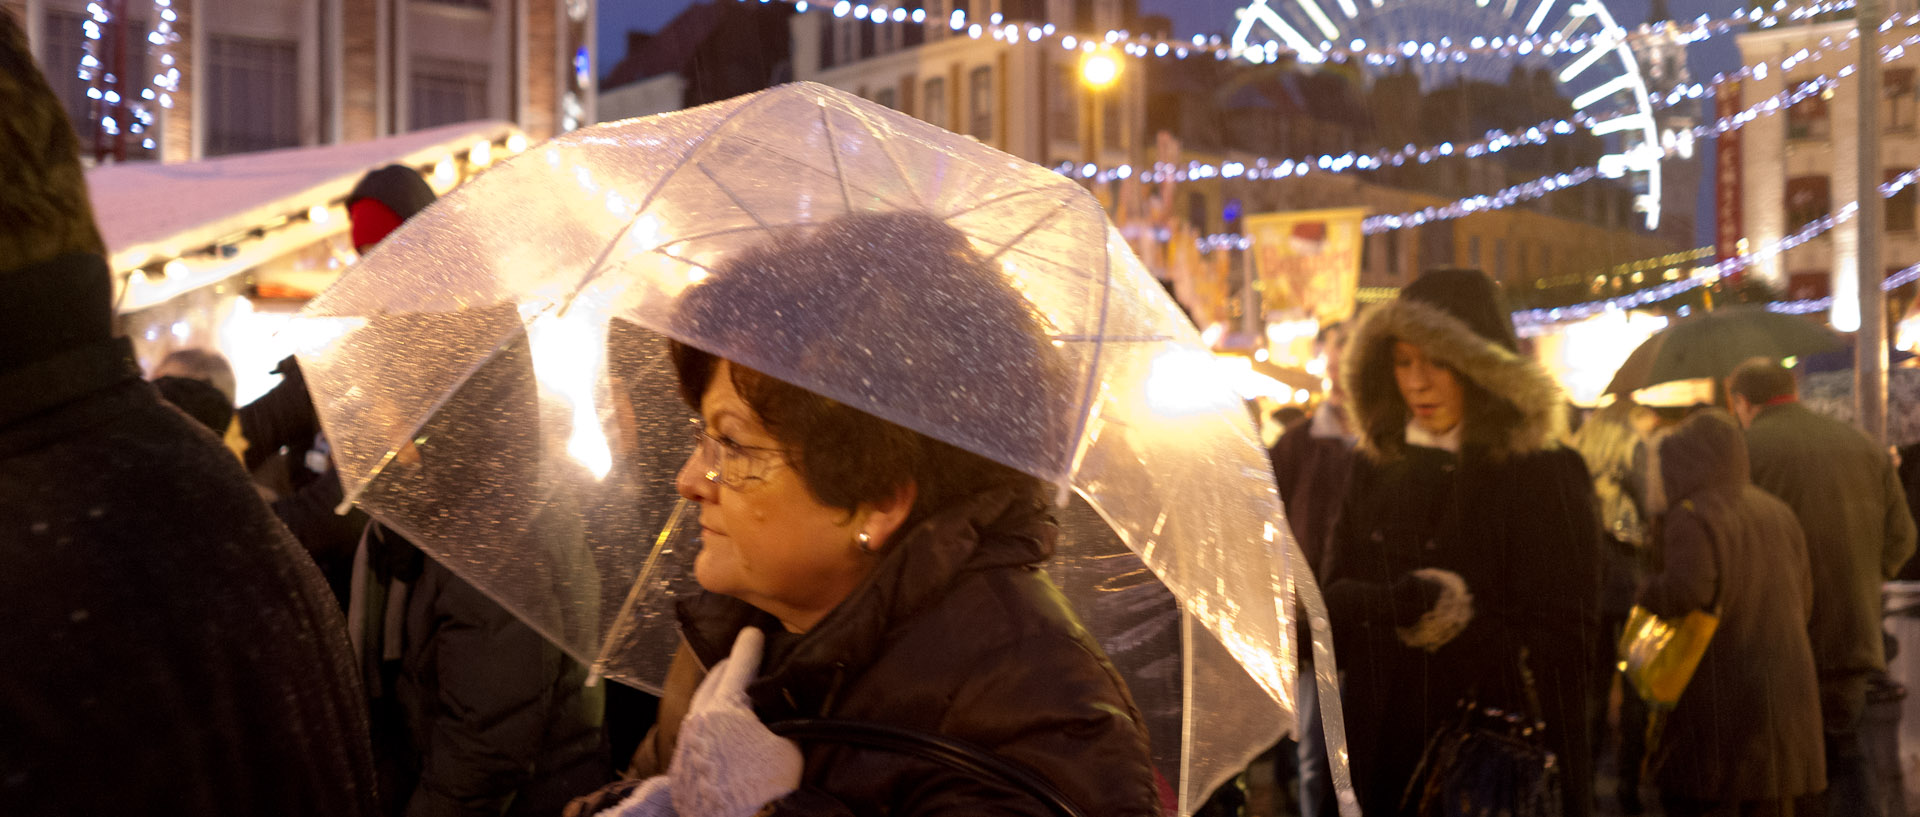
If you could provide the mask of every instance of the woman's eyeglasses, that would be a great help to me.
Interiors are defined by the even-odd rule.
[[[701,419],[695,418],[689,421],[688,432],[694,444],[692,459],[696,467],[703,468],[702,475],[708,481],[738,490],[749,483],[764,479],[767,473],[784,462],[785,451],[778,448],[744,445],[727,437],[710,434]]]

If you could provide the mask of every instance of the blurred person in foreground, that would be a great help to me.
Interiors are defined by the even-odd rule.
[[[804,751],[764,725],[803,717],[854,720],[965,742],[1032,770],[1089,815],[1158,815],[1162,812],[1144,725],[1122,679],[1039,565],[1052,557],[1058,531],[1049,507],[1051,492],[1039,479],[677,341],[670,347],[684,398],[695,411],[696,449],[678,475],[678,491],[697,506],[702,543],[693,571],[704,592],[683,601],[678,610],[684,641],[669,673],[659,724],[637,754],[628,783],[576,805],[575,813],[741,817],[757,814],[1049,814],[1035,795],[910,754],[810,741]],[[1009,436],[1038,439],[1064,433],[1043,406],[1052,379],[1063,376],[1030,306],[1012,288],[979,286],[1001,276],[958,232],[930,215],[853,215],[783,235],[726,259],[682,301],[675,319],[707,331],[724,326],[738,349],[773,343],[815,365],[858,365],[878,383],[945,368],[922,351],[912,361],[861,356],[856,344],[878,332],[961,321],[976,329],[967,340],[999,351],[995,387],[1021,391],[1033,409],[1004,419]],[[935,284],[911,302],[883,296],[869,281],[905,271]],[[778,311],[805,319],[774,320]]]
[[[1315,341],[1320,356],[1326,363],[1326,380],[1330,384],[1319,406],[1306,421],[1291,425],[1268,452],[1290,528],[1307,561],[1320,579],[1328,538],[1352,469],[1356,438],[1349,423],[1341,365],[1348,328],[1347,323],[1334,323],[1322,328]],[[1298,758],[1301,812],[1307,817],[1329,817],[1336,812],[1323,728],[1318,705],[1319,694],[1310,650],[1303,648],[1299,690]]]
[[[1439,270],[1427,273],[1364,317],[1347,344],[1344,373],[1360,454],[1327,550],[1325,592],[1344,678],[1354,784],[1368,817],[1411,813],[1420,798],[1401,804],[1425,747],[1439,728],[1458,721],[1463,699],[1513,712],[1528,712],[1530,692],[1537,693],[1546,746],[1557,756],[1565,816],[1580,817],[1593,809],[1587,714],[1598,634],[1598,531],[1589,479],[1580,455],[1561,445],[1566,402],[1557,383],[1536,361],[1522,356],[1495,282],[1478,270]]]
[[[26,38],[11,14],[0,13],[0,314],[0,537],[0,657],[0,814],[19,814],[372,815],[375,795],[365,708],[340,614],[312,563],[257,496],[240,466],[214,435],[163,403],[153,386],[143,381],[127,339],[113,336],[113,285],[101,236],[93,221],[73,128],[29,54]]]
[[[1790,507],[1751,483],[1746,446],[1734,418],[1716,409],[1696,413],[1653,443],[1648,464],[1649,510],[1659,515],[1657,543],[1662,568],[1646,579],[1637,600],[1655,615],[1679,618],[1697,610],[1717,611],[1720,619],[1695,674],[1668,718],[1653,765],[1667,817],[1787,817],[1810,814],[1826,784],[1819,697],[1808,631],[1813,592],[1804,535]]]
[[[1800,404],[1794,373],[1771,360],[1759,359],[1740,364],[1726,381],[1732,411],[1746,429],[1753,482],[1791,507],[1806,536],[1813,591],[1810,637],[1819,679],[1820,703],[1826,737],[1827,792],[1824,801],[1825,814],[1835,817],[1873,817],[1882,811],[1860,734],[1869,685],[1886,671],[1881,622],[1881,582],[1893,577],[1915,550],[1916,530],[1891,455],[1848,424],[1821,415]]]

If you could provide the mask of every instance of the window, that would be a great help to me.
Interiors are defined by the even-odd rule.
[[[969,76],[968,133],[983,142],[991,141],[994,137],[992,72],[991,68],[983,66],[973,69]]]
[[[1081,139],[1079,110],[1081,103],[1078,80],[1078,72],[1074,66],[1064,64],[1056,69],[1054,86],[1049,92],[1049,119],[1052,139],[1078,143]]]
[[[295,42],[215,35],[208,38],[208,55],[205,84],[207,96],[204,106],[207,116],[206,155],[220,155],[292,147],[300,143],[298,124],[297,47]]]
[[[1787,300],[1813,300],[1831,295],[1831,274],[1825,271],[1791,272],[1787,277],[1786,296]]]
[[[1826,140],[1830,135],[1830,126],[1828,112],[1828,102],[1824,94],[1815,94],[1806,98],[1802,102],[1787,109],[1787,135],[1790,140]],[[1798,88],[1810,80],[1805,77],[1787,82],[1788,89]]]
[[[415,130],[482,119],[487,116],[487,68],[486,64],[427,58],[415,58],[409,111],[410,129]]]
[[[877,103],[890,109],[898,109],[896,102],[896,90],[890,87],[881,89],[874,95],[873,100]]]
[[[1830,213],[1829,179],[1824,176],[1803,176],[1788,179],[1786,189],[1787,224],[1789,230],[1795,230]]]
[[[90,156],[94,150],[95,118],[95,103],[88,95],[90,82],[79,77],[80,63],[86,53],[83,30],[85,15],[48,11],[44,21],[42,70],[79,138],[81,153]],[[129,39],[127,52],[136,70],[128,72],[131,81],[121,91],[133,95],[150,86],[140,80],[152,76],[141,39],[149,30],[144,19],[127,18],[126,32]],[[141,148],[140,141],[145,135],[137,136],[127,133],[123,142],[129,159],[149,157],[151,153]],[[111,49],[103,48],[99,50],[111,71]],[[114,26],[106,26],[104,43],[110,42],[115,33]],[[147,104],[157,118],[160,108],[156,101]],[[121,116],[130,116],[132,112],[128,110]]]
[[[1885,229],[1890,232],[1913,232],[1916,228],[1916,204],[1920,202],[1917,198],[1920,194],[1915,185],[1909,184],[1884,202]],[[1886,181],[1890,182],[1902,174],[1902,171],[1894,170],[1885,171]]]
[[[490,9],[492,4],[491,0],[433,0],[431,1],[439,4],[484,10]]]
[[[837,37],[838,31],[837,18],[825,14],[819,16],[819,69],[824,71],[833,67],[837,64],[838,43]]]
[[[91,151],[92,102],[87,95],[88,81],[79,78],[78,69],[85,52],[83,28],[84,16],[50,11],[45,16],[42,62],[43,73],[59,99],[77,133],[82,134],[81,143],[82,154]]]
[[[1479,267],[1481,263],[1481,240],[1479,236],[1470,236],[1468,239],[1467,262],[1466,266],[1473,267]]]
[[[1506,281],[1507,273],[1508,248],[1506,239],[1497,237],[1494,241],[1492,272],[1494,279],[1498,281]]]
[[[1398,279],[1400,275],[1401,264],[1400,255],[1400,230],[1390,230],[1383,233],[1385,274],[1390,279]]]
[[[925,81],[923,94],[921,118],[928,123],[944,128],[949,127],[948,114],[948,104],[944,78],[932,78]]]
[[[1894,131],[1911,131],[1915,129],[1916,119],[1915,115],[1916,93],[1915,70],[1911,68],[1887,69],[1883,75],[1883,103],[1881,112],[1884,128]]]
[[[858,29],[858,51],[855,60],[870,58],[876,54],[876,33],[880,26],[871,24],[859,24]]]

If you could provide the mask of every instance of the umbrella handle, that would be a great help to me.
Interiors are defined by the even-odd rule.
[[[883,724],[831,719],[798,719],[767,724],[774,733],[798,742],[843,744],[909,755],[1032,795],[1059,817],[1083,817],[1083,813],[1058,789],[1032,770],[1000,755],[948,737]]]

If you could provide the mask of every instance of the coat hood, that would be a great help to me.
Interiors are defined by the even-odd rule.
[[[1481,334],[1450,312],[1428,303],[1401,297],[1370,309],[1345,348],[1344,377],[1350,410],[1360,449],[1376,459],[1396,459],[1406,448],[1405,427],[1411,417],[1395,381],[1391,357],[1394,341],[1403,340],[1418,346],[1493,397],[1494,406],[1475,406],[1470,396],[1464,423],[1463,443],[1483,448],[1496,457],[1535,452],[1555,446],[1566,433],[1566,398],[1560,386],[1540,364]]]
[[[1659,484],[1663,486],[1666,506],[1677,505],[1681,500],[1714,488],[1736,488],[1750,482],[1749,454],[1743,433],[1732,416],[1723,411],[1713,409],[1698,412],[1662,436],[1652,448],[1654,454],[1649,461],[1649,470],[1660,474]]]

